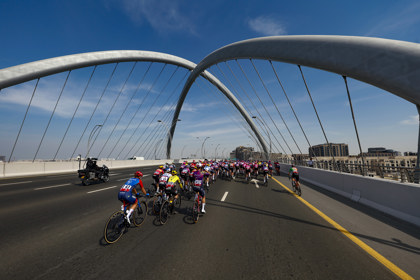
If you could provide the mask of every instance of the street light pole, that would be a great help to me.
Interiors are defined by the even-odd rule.
[[[203,159],[205,159],[205,149],[203,153],[203,151],[204,145],[207,139],[211,138],[209,137],[205,137],[204,141],[203,142],[201,147],[201,151]]]
[[[95,125],[92,130],[89,136],[87,146],[87,151],[86,158],[88,158],[90,150],[90,142],[93,137],[93,135],[97,132],[99,128],[103,126],[102,124],[97,124],[99,125]]]

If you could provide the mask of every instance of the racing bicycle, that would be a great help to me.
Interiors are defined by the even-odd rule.
[[[124,202],[120,210],[113,213],[109,218],[105,226],[104,233],[104,238],[107,243],[110,244],[117,242],[130,226],[139,227],[143,224],[147,216],[147,205],[145,201],[138,199],[136,208],[133,212],[130,218],[131,225],[127,220],[127,210],[131,204]]]
[[[164,191],[163,200],[159,215],[161,225],[165,224],[168,220],[169,214],[173,214],[175,208],[179,210],[181,205],[181,197],[178,193],[178,198],[177,198],[172,194],[168,194]]]
[[[300,183],[299,183],[295,180],[297,179],[293,177],[292,180],[292,188],[295,193],[299,196],[301,196],[302,191],[301,190]]]
[[[200,212],[201,214],[202,204],[202,197],[199,192],[196,192],[194,200],[194,203],[192,209],[192,218],[195,224],[196,222],[197,224],[199,217]]]

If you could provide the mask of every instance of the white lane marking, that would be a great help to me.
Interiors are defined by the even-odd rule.
[[[35,190],[39,190],[53,188],[58,187],[71,185],[71,183],[67,183],[67,184],[56,185],[52,186],[37,188],[33,189]]]
[[[258,181],[257,179],[253,179],[250,181],[255,183],[256,188],[259,188]]]
[[[226,198],[228,194],[228,192],[225,192],[221,200],[222,202],[225,201]]]
[[[25,181],[23,182],[18,182],[12,183],[0,184],[0,186],[14,185],[17,184],[30,183],[34,181]]]
[[[111,187],[105,188],[92,191],[86,193],[88,193],[88,194],[97,192],[102,191],[109,189],[119,187],[117,186],[113,186]]]

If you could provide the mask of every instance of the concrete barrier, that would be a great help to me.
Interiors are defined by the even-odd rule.
[[[48,174],[65,173],[76,172],[79,168],[79,161],[66,161],[44,162],[18,161],[20,162],[0,162],[0,178],[4,178],[24,176],[39,175]],[[106,161],[98,160],[97,163],[98,166],[106,165],[110,170],[122,168],[137,167],[159,165],[167,163],[177,162],[178,160],[167,159],[165,160],[120,160]],[[80,163],[83,170],[85,163],[84,161]],[[191,162],[193,159],[187,161]],[[196,161],[201,159],[194,159]]]
[[[414,224],[420,227],[420,186],[416,184],[406,183],[401,183],[397,181],[350,174],[307,167],[298,166],[301,181],[302,180],[336,193],[357,202],[368,206],[403,220]],[[291,165],[281,165],[281,172],[287,173]]]

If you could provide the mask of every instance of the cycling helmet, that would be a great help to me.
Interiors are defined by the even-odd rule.
[[[173,170],[172,173],[172,175],[177,175],[177,171],[175,170]]]
[[[167,173],[170,173],[171,171],[170,167],[169,169],[168,167],[166,170]]]
[[[162,169],[163,169],[163,165],[160,165],[159,168]]]
[[[139,171],[136,171],[134,175],[136,177],[142,177],[143,175],[143,173]]]

